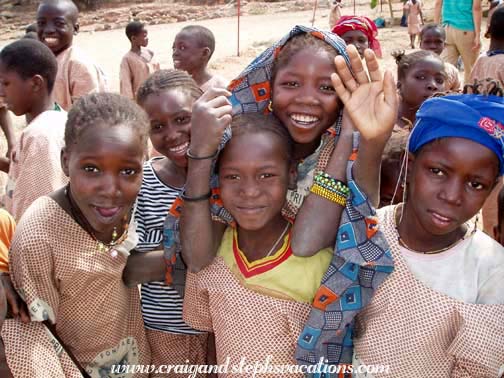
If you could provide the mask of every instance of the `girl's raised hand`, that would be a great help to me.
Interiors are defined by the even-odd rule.
[[[369,75],[367,75],[356,47],[350,44],[347,48],[353,73],[349,69],[342,56],[337,56],[335,60],[336,72],[331,77],[336,93],[343,103],[355,127],[360,133],[360,137],[370,141],[385,143],[391,134],[397,116],[398,104],[395,82],[390,71],[386,71],[384,76],[382,76],[377,58],[372,50],[366,48],[364,55]]]
[[[223,88],[212,88],[206,92],[193,104],[191,124],[191,130],[190,153],[195,156],[211,156],[216,152],[223,134],[226,128],[230,124],[232,117],[232,107],[227,97],[232,94]]]

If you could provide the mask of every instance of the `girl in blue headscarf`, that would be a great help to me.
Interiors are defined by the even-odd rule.
[[[420,109],[408,145],[409,155],[406,184],[407,197],[403,203],[378,210],[379,223],[390,246],[395,265],[394,271],[377,291],[370,304],[358,316],[354,341],[356,358],[355,369],[362,364],[376,364],[389,365],[388,374],[357,374],[357,377],[419,377],[423,376],[450,377],[496,377],[504,361],[503,345],[504,335],[504,248],[467,221],[476,215],[504,171],[504,99],[497,96],[451,95],[427,100]]]

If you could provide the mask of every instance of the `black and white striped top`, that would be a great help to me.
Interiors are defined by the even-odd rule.
[[[175,188],[164,184],[155,173],[152,166],[152,162],[165,157],[156,157],[144,164],[143,171],[143,182],[137,200],[135,215],[139,240],[136,249],[142,253],[156,249],[162,243],[164,221],[169,209],[176,198],[181,192],[181,188]],[[183,300],[176,291],[165,285],[163,281],[154,281],[141,286],[141,302],[145,328],[181,334],[196,334],[200,333],[184,323],[182,315]]]

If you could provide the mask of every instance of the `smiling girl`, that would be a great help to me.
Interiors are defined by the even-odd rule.
[[[10,251],[10,268],[14,285],[30,310],[32,322],[26,326],[15,320],[6,321],[2,336],[6,346],[7,361],[15,377],[35,377],[40,370],[51,372],[52,376],[71,376],[82,369],[92,376],[112,375],[113,366],[150,363],[150,352],[143,329],[139,294],[136,288],[127,288],[122,281],[122,274],[130,250],[136,245],[138,237],[131,219],[132,208],[142,182],[142,167],[147,146],[148,122],[143,111],[130,100],[116,94],[94,94],[83,97],[74,105],[69,113],[65,131],[65,144],[61,159],[63,171],[70,178],[67,186],[34,202],[24,215],[16,231]],[[124,375],[128,377],[146,375],[129,373]],[[55,350],[51,344],[58,346]]]

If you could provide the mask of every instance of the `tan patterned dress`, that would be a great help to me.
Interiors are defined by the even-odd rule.
[[[108,91],[106,78],[101,68],[79,49],[74,46],[72,46],[57,55],[58,69],[53,91],[53,98],[55,102],[61,106],[67,112],[75,100],[80,97],[87,94]]]
[[[160,69],[160,65],[154,59],[154,53],[150,50],[146,48],[141,48],[140,54],[130,51],[123,56],[120,66],[120,94],[134,100],[136,96],[136,93],[141,84],[154,72]]]
[[[115,364],[150,364],[150,352],[144,333],[138,289],[126,287],[122,281],[122,272],[126,262],[128,251],[136,245],[136,232],[132,230],[126,241],[116,249],[120,251],[116,256],[98,251],[96,241],[87,234],[58,204],[48,197],[40,197],[27,211],[18,226],[10,251],[10,266],[13,283],[28,305],[33,323],[25,325],[13,320],[5,323],[2,332],[8,364],[16,378],[51,377],[75,377],[76,368],[60,348],[51,346],[54,342],[48,335],[40,322],[45,318],[56,325],[56,330],[65,345],[92,377],[104,377],[121,378],[147,375],[137,374],[111,374],[111,366]]]
[[[401,378],[408,377],[467,378],[472,377],[485,378],[496,377],[500,367],[504,364],[504,305],[467,304],[427,287],[409,270],[406,262],[399,251],[398,236],[395,226],[393,205],[380,212],[380,224],[390,246],[395,262],[395,270],[376,292],[370,304],[358,316],[355,342],[355,352],[361,363],[389,365],[389,374],[358,375],[358,377],[376,377]]]

